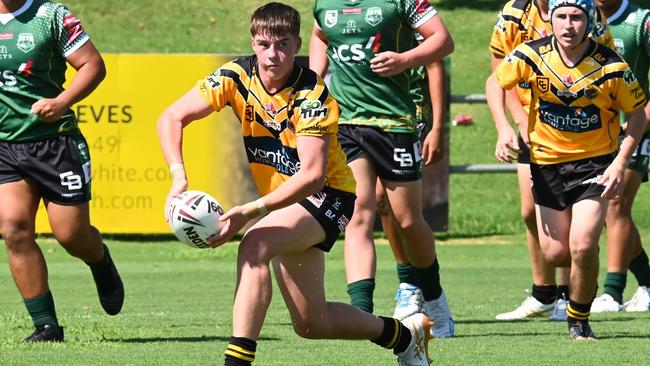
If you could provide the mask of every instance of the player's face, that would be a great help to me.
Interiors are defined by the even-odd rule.
[[[572,48],[582,43],[587,27],[587,16],[581,9],[571,6],[564,6],[554,10],[552,17],[552,23],[553,33],[560,45],[567,48]]]
[[[253,49],[258,59],[259,67],[260,71],[271,79],[274,80],[282,79],[289,76],[292,70],[294,59],[300,48],[301,44],[300,38],[289,34],[280,36],[265,34],[258,34],[253,37],[252,43]]]

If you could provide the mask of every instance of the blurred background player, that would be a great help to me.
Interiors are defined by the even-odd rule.
[[[632,205],[641,183],[648,181],[648,160],[650,152],[650,136],[646,133],[639,144],[625,172],[625,185],[623,193],[620,197],[610,201],[606,220],[607,246],[607,272],[604,284],[604,293],[595,299],[590,312],[609,312],[622,310],[631,311],[650,311],[650,268],[647,255],[642,246],[639,232],[632,219]],[[639,7],[624,0],[596,0],[596,4],[607,18],[617,51],[629,64],[646,96],[648,96],[648,74],[650,63],[650,11]],[[626,284],[628,267],[634,275],[639,286],[631,300],[623,304],[623,294]],[[646,120],[650,114],[650,102],[645,105]],[[625,123],[625,116],[622,116],[621,122]]]
[[[521,84],[506,92],[506,105],[513,120],[521,132],[518,139],[517,173],[522,217],[526,225],[526,234],[533,282],[531,294],[515,310],[496,315],[496,320],[515,320],[549,315],[550,320],[566,320],[566,301],[568,294],[569,268],[559,268],[559,287],[556,283],[555,266],[547,263],[541,251],[537,229],[534,200],[531,188],[530,173],[530,153],[526,136],[530,98],[530,85]],[[493,71],[504,57],[519,44],[542,38],[551,34],[547,0],[510,0],[501,11],[493,31],[490,46],[492,54],[492,65]],[[613,48],[613,40],[599,13],[591,36],[599,42]]]
[[[428,65],[411,69],[411,94],[416,106],[416,128],[422,142],[422,159],[425,169],[443,158],[444,152],[445,107],[447,90],[445,80],[444,61],[437,61]],[[396,261],[396,268],[399,284],[396,296],[397,302],[393,316],[399,319],[418,311],[422,308],[423,300],[421,290],[411,283],[416,281],[410,277],[413,273],[413,269],[409,261],[404,248],[403,234],[401,234],[380,179],[377,179],[376,195],[377,209],[385,236],[388,241]]]
[[[3,72],[0,85],[0,230],[7,248],[9,265],[17,287],[32,318],[36,330],[25,341],[64,341],[64,332],[57,319],[54,302],[48,283],[48,271],[43,254],[35,240],[35,221],[39,203],[43,200],[54,237],[68,253],[81,259],[89,265],[96,284],[101,305],[109,315],[120,313],[124,298],[123,284],[106,246],[102,244],[100,233],[90,224],[88,203],[91,194],[90,157],[87,144],[78,127],[77,120],[70,107],[90,94],[105,77],[104,62],[78,20],[65,6],[42,0],[0,0],[0,43],[5,57],[0,57],[0,68]],[[77,71],[68,88],[64,90],[66,61]]]
[[[605,220],[608,200],[622,194],[625,170],[646,126],[643,108],[645,100],[642,90],[628,66],[615,51],[588,38],[591,28],[595,25],[596,7],[592,0],[550,0],[549,7],[552,29],[552,36],[517,46],[496,69],[486,82],[486,93],[489,106],[499,133],[495,155],[500,162],[511,162],[514,158],[513,151],[519,150],[516,135],[506,117],[504,106],[505,89],[510,89],[521,83],[530,85],[532,97],[527,131],[531,148],[531,170],[533,194],[536,205],[538,232],[541,247],[547,261],[557,265],[571,266],[570,281],[571,291],[567,308],[569,335],[574,340],[596,339],[588,322],[598,275],[598,242]],[[627,112],[628,122],[626,132],[617,155],[618,144],[615,136],[619,136],[620,124],[606,122],[619,119],[619,112]]]
[[[253,218],[264,216],[246,231],[238,247],[237,280],[233,310],[233,332],[225,354],[225,365],[251,365],[255,358],[256,346],[271,298],[270,261],[297,334],[308,339],[367,339],[386,348],[393,349],[401,366],[429,366],[427,351],[431,323],[426,315],[418,313],[403,320],[375,316],[347,304],[326,302],[324,287],[324,253],[329,252],[348,222],[354,210],[355,182],[337,138],[339,110],[323,81],[312,71],[293,62],[301,46],[299,13],[291,7],[278,3],[269,3],[255,10],[251,17],[252,46],[256,55],[237,59],[224,65],[213,74],[198,82],[196,86],[165,110],[157,123],[163,153],[173,175],[173,183],[168,196],[173,196],[186,190],[188,185],[183,162],[182,148],[183,128],[193,121],[204,117],[229,105],[240,121],[246,149],[272,153],[283,152],[282,163],[267,158],[267,154],[248,154],[251,172],[262,198],[231,209],[221,217],[221,231],[211,245],[218,246],[229,240]]]
[[[427,1],[419,0],[349,2],[337,0],[320,0],[315,2],[314,13],[316,21],[311,38],[309,54],[310,67],[323,77],[329,66],[331,74],[331,91],[342,109],[338,136],[357,183],[357,198],[352,219],[346,229],[345,242],[345,260],[348,288],[352,304],[365,311],[372,312],[376,265],[373,231],[376,208],[376,184],[378,177],[382,182],[403,238],[407,256],[412,267],[412,284],[421,289],[424,300],[422,309],[435,324],[433,334],[437,337],[451,337],[454,332],[453,320],[440,281],[439,269],[432,230],[425,221],[422,212],[421,184],[422,166],[419,138],[416,130],[415,105],[409,93],[409,77],[408,69],[440,60],[453,51],[453,41],[440,17]],[[417,46],[415,39],[416,30],[425,39]]]

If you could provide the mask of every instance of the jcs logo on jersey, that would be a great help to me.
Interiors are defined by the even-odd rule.
[[[360,43],[349,45],[343,44],[338,47],[333,47],[333,53],[332,58],[346,63],[351,61],[356,62],[363,61],[366,57],[365,50],[372,50],[373,53],[378,53],[381,45],[379,41],[381,38],[381,34],[377,34],[370,37],[368,41],[365,45]]]
[[[337,24],[338,12],[337,10],[327,10],[325,13],[325,20],[324,25],[330,28],[331,28]]]

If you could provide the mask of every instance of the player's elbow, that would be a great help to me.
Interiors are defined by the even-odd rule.
[[[442,46],[443,52],[444,50],[444,54],[443,58],[449,55],[454,52],[455,48],[455,44],[450,34],[446,34],[448,35],[445,38],[445,40]]]
[[[311,171],[304,175],[304,179],[306,191],[308,191],[310,195],[319,192],[324,188],[326,179],[325,173],[317,170]]]

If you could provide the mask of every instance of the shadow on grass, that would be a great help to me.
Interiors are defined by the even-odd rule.
[[[169,342],[184,342],[193,343],[202,342],[225,341],[229,341],[231,337],[219,336],[203,336],[199,337],[153,337],[143,338],[139,337],[135,338],[122,338],[104,339],[108,342],[123,343],[146,343]],[[280,340],[280,338],[272,337],[260,337],[259,340],[274,341]]]
[[[547,324],[564,324],[564,321],[549,321],[541,317],[533,319],[526,319],[505,321],[501,320],[491,319],[477,319],[455,320],[454,322],[457,324],[522,324],[532,323],[536,321],[543,322]],[[621,322],[634,321],[640,319],[633,317],[620,317],[603,319],[593,318],[588,319],[590,323],[611,322]]]

